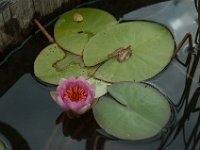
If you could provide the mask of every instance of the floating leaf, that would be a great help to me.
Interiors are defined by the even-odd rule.
[[[84,62],[86,66],[92,66],[100,63],[106,61],[96,72],[95,77],[102,80],[110,82],[129,81],[140,81],[145,80],[152,77],[164,69],[171,59],[175,45],[172,35],[169,30],[165,27],[157,23],[150,22],[144,21],[134,21],[132,22],[124,23],[114,26],[111,28],[100,32],[91,39],[86,46],[83,55]],[[124,49],[131,48],[131,55],[128,55],[128,59],[125,59],[125,61],[119,61],[119,58],[111,57],[114,53],[120,49]],[[122,56],[125,56],[125,52]]]
[[[0,150],[6,150],[8,148],[5,148],[5,144],[4,143],[3,144],[1,140],[0,143]]]
[[[37,57],[34,63],[34,72],[36,76],[37,77],[41,80],[48,83],[54,84],[58,84],[59,80],[62,78],[67,78],[73,76],[75,77],[84,76],[85,78],[89,78],[90,68],[87,68],[83,67],[84,65],[80,56],[78,56],[68,53],[66,53],[57,46],[57,44],[52,44],[43,49]]]
[[[95,85],[95,98],[98,98],[102,96],[107,93],[107,86],[111,84],[94,78],[91,78],[87,80],[91,85]]]
[[[58,71],[62,71],[66,69],[72,64],[79,64],[81,68],[82,67],[83,69],[84,65],[82,62],[82,61],[81,57],[70,53],[66,53],[68,54],[63,57],[65,58],[62,58],[62,59],[55,62],[52,66]]]
[[[57,22],[54,29],[54,35],[57,42],[61,47],[73,53],[80,55],[82,55],[83,50],[85,45],[91,37],[97,33],[98,32],[110,26],[114,25],[118,23],[116,19],[110,14],[109,13],[102,10],[91,8],[81,8],[77,9],[74,9],[63,14]]]
[[[99,125],[106,131],[110,134],[117,137],[122,139],[133,140],[139,140],[149,138],[159,133],[169,120],[171,112],[170,106],[168,102],[165,97],[156,90],[150,86],[145,84],[137,83],[126,82],[114,84],[108,87],[108,91],[112,97],[108,96],[104,96],[100,98],[100,99],[94,107],[93,112],[96,120]]]

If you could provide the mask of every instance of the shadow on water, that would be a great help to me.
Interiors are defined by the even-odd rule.
[[[108,150],[112,149],[119,150],[130,150],[134,149],[147,150],[151,149],[154,150],[174,150],[179,149],[192,150],[196,150],[200,149],[200,104],[199,100],[200,90],[200,62],[199,64],[200,55],[199,46],[195,47],[192,52],[187,52],[187,47],[182,48],[180,52],[170,65],[161,74],[147,82],[154,84],[170,98],[172,106],[174,110],[174,118],[173,123],[165,127],[157,136],[150,139],[139,141],[126,141],[114,138],[103,131],[97,124],[91,112],[86,113],[80,118],[75,120],[68,118],[66,114],[61,112],[59,108],[55,108],[55,104],[50,102],[50,97],[48,93],[50,89],[38,83],[33,77],[33,64],[36,57],[41,50],[49,44],[42,34],[37,31],[31,35],[23,45],[18,49],[9,54],[9,56],[0,63],[0,131],[10,142],[14,150],[17,149],[15,144],[19,144],[23,147],[20,149],[43,149],[53,150],[58,149],[101,150]],[[130,11],[151,4],[162,1],[143,1],[139,0],[126,2],[123,6],[121,0],[115,0],[104,1],[95,1],[95,3],[90,2],[82,7],[90,6],[91,7],[97,7],[108,11],[113,14],[118,18],[122,16],[122,20],[128,20],[135,19]],[[157,17],[163,16],[170,11],[170,8],[181,7],[180,4],[191,2],[191,0],[176,0],[150,6],[157,8],[163,8],[159,6],[166,5],[165,11],[161,9],[156,15],[152,15],[148,10],[149,16],[144,15],[145,18],[139,18],[142,19],[155,20],[169,27],[175,35],[175,41],[179,42],[182,37],[184,27],[175,30],[175,25],[169,20]],[[147,12],[148,7],[137,10],[141,15]],[[48,30],[52,32],[55,21],[49,23]],[[196,26],[198,25],[194,24],[190,24],[192,27],[191,33]],[[177,14],[173,11],[175,17],[183,15]],[[190,13],[195,18],[194,14],[195,10]],[[156,9],[151,9],[155,14]],[[23,95],[26,91],[27,96]],[[196,39],[200,36],[197,34]],[[12,125],[15,129],[11,128]],[[196,45],[200,44],[196,42]]]

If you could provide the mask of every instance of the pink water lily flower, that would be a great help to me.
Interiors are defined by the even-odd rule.
[[[67,79],[62,79],[59,84],[55,93],[54,94],[53,98],[60,107],[63,108],[64,111],[72,112],[76,114],[82,114],[86,112],[86,111],[90,109],[94,102],[95,90],[95,88],[86,81],[84,77],[82,77],[76,78],[72,77]],[[51,95],[53,95],[52,92]]]

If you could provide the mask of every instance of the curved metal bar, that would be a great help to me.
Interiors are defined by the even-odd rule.
[[[189,44],[189,50],[190,52],[193,48],[193,45],[192,34],[188,32],[187,34],[186,32],[186,34],[183,38],[182,40],[177,47],[177,48],[174,53],[172,57],[173,59],[182,47],[188,38]]]
[[[199,38],[200,32],[199,28],[200,26],[200,8],[199,3],[200,5],[200,0],[194,0],[195,5],[198,15],[198,27],[195,38],[195,42],[196,44],[200,44],[200,36]]]

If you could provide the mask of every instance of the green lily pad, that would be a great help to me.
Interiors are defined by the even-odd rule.
[[[3,143],[0,141],[0,150],[6,150],[6,149]]]
[[[69,53],[65,53],[62,49],[61,50],[57,44],[52,44],[43,49],[37,57],[34,63],[34,72],[36,77],[45,82],[52,84],[58,84],[60,79],[63,78],[68,78],[72,76],[77,77],[82,76],[86,78],[89,78],[90,68],[88,68],[84,67],[84,65],[80,56],[77,56]]]
[[[93,35],[102,30],[105,29],[110,26],[114,25],[118,23],[117,21],[112,15],[105,11],[97,9],[91,8],[77,8],[79,9],[74,9],[63,14],[60,18],[56,23],[54,30],[54,35],[57,42],[62,48],[67,50],[78,55],[82,55],[83,50],[85,45]],[[75,14],[81,15],[82,19],[82,21],[75,21],[74,16]]]
[[[148,85],[140,83],[134,83],[129,82],[125,83],[120,83],[114,84],[108,87],[108,91],[112,96],[102,96],[93,109],[94,116],[98,124],[106,131],[110,134],[116,137],[121,139],[132,140],[140,140],[152,137],[159,133],[169,120],[171,113],[170,105],[164,96],[160,92]]]
[[[90,84],[95,86],[95,98],[98,98],[102,96],[107,93],[107,86],[112,84],[93,78],[91,78],[87,80]]]
[[[174,51],[175,43],[172,35],[168,29],[162,25],[156,23],[144,21],[134,21],[132,22],[124,23],[114,26],[111,28],[100,32],[92,38],[87,44],[84,50],[83,56],[84,62],[86,66],[93,66],[100,63],[106,61],[97,71],[95,77],[102,80],[110,82],[129,81],[140,81],[145,80],[152,77],[158,73],[163,70],[170,61]],[[130,46],[132,54],[128,60],[123,61],[119,61],[114,57],[110,57],[117,49],[121,48],[125,49]]]

